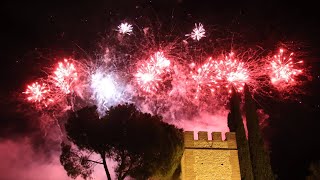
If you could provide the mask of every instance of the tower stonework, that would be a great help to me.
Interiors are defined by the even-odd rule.
[[[208,140],[208,136],[207,132],[198,131],[198,140],[194,140],[194,131],[184,131],[184,138],[185,148],[183,156],[181,160],[181,180],[213,180],[217,179],[222,180],[241,180],[240,172],[237,147],[235,133],[233,132],[226,132],[226,140],[222,142],[222,137],[220,132],[212,132],[212,140]]]

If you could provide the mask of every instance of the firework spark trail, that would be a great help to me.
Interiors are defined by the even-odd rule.
[[[289,86],[292,86],[296,84],[295,78],[303,72],[303,70],[302,69],[298,69],[297,65],[303,63],[303,61],[300,61],[296,63],[294,63],[292,59],[293,53],[292,53],[288,56],[285,55],[283,49],[280,49],[278,54],[274,56],[271,62],[270,63],[270,68],[269,66],[270,71],[270,75],[271,83],[275,86],[281,89],[283,89]]]
[[[195,27],[191,33],[192,34],[187,34],[184,36],[190,36],[193,40],[197,40],[198,41],[204,37],[206,37],[205,34],[205,30],[202,24],[201,23],[197,24],[196,22]]]

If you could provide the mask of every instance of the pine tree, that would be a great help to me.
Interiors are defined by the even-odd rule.
[[[249,151],[248,140],[247,142],[243,121],[241,116],[240,107],[240,99],[238,94],[237,94],[234,89],[233,92],[232,96],[230,100],[230,112],[228,115],[228,124],[230,131],[235,132],[236,132],[236,139],[237,143],[239,160],[240,166],[241,179],[246,180],[253,180],[253,174]]]
[[[183,130],[176,127],[163,121],[161,116],[153,115],[139,111],[133,104],[124,104],[108,108],[104,116],[99,117],[96,106],[86,107],[71,113],[69,118],[65,125],[68,141],[61,144],[62,152],[60,156],[60,161],[69,176],[73,178],[80,176],[85,179],[90,177],[93,172],[93,167],[97,164],[103,165],[108,180],[112,180],[108,168],[106,158],[112,159],[118,164],[114,167],[115,174],[118,180],[122,180],[129,177],[135,179],[167,179],[173,176],[175,172],[179,167],[183,153],[184,145],[184,141]],[[102,160],[93,160],[91,155],[99,155]]]
[[[274,176],[272,172],[269,156],[267,152],[264,147],[264,143],[261,132],[259,126],[259,121],[258,116],[256,111],[256,107],[249,90],[247,85],[246,87],[245,85],[245,106],[246,118],[248,133],[248,139],[250,152],[250,156],[252,164],[252,168],[254,176],[254,179],[259,180],[270,180],[274,179]]]

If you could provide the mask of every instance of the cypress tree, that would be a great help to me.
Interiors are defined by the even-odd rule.
[[[264,143],[260,129],[258,116],[256,110],[256,106],[254,101],[250,93],[248,86],[245,86],[245,106],[246,118],[248,133],[248,139],[250,152],[250,156],[252,164],[252,168],[254,176],[254,179],[259,180],[270,180],[274,179],[270,162],[269,156],[267,152],[264,147]]]
[[[249,151],[248,140],[247,142],[243,121],[241,116],[240,105],[240,98],[238,94],[236,93],[234,89],[233,88],[232,98],[231,96],[230,103],[230,112],[228,115],[228,124],[230,131],[235,132],[236,132],[236,140],[238,149],[238,153],[240,166],[241,179],[246,180],[253,180],[253,174]]]

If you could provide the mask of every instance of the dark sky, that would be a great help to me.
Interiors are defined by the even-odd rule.
[[[290,2],[267,1],[263,2],[249,1],[240,2],[224,1],[179,0],[175,1],[164,0],[136,1],[113,0],[109,1],[82,1],[40,1],[2,2],[1,9],[1,47],[0,51],[1,69],[1,87],[0,91],[1,105],[0,137],[6,138],[22,135],[36,131],[35,127],[16,113],[16,105],[12,100],[16,92],[21,92],[22,85],[39,74],[34,73],[40,66],[46,63],[43,57],[50,57],[54,54],[75,51],[75,43],[89,52],[94,51],[100,38],[108,28],[122,20],[128,19],[132,21],[146,15],[156,19],[168,26],[181,26],[176,28],[177,32],[183,30],[183,24],[189,26],[195,22],[201,22],[205,24],[216,25],[244,35],[249,43],[255,43],[267,48],[276,48],[277,43],[285,41],[301,42],[303,50],[306,55],[305,60],[307,65],[311,66],[313,80],[305,85],[306,95],[299,96],[299,101],[282,102],[270,103],[266,111],[270,114],[269,125],[265,130],[266,138],[270,141],[272,165],[275,173],[282,179],[302,179],[306,176],[308,164],[312,161],[320,159],[320,137],[319,133],[320,121],[320,97],[319,92],[320,60],[320,26],[318,18],[319,10],[316,4],[308,1]]]

